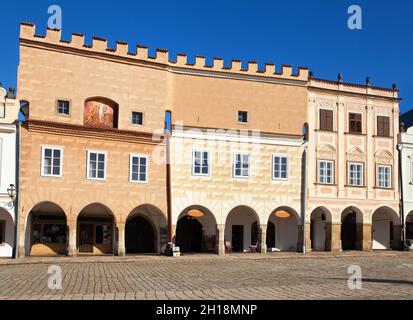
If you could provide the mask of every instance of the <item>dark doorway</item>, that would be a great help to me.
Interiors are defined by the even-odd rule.
[[[79,227],[79,253],[93,253],[94,224],[80,224]]]
[[[129,221],[126,225],[125,234],[125,239],[126,253],[151,253],[155,252],[155,236],[153,228],[149,221],[143,217],[137,216]]]
[[[232,243],[233,251],[236,252],[243,252],[244,248],[244,226],[242,225],[233,225],[232,228]]]
[[[202,252],[202,242],[203,236],[202,225],[197,219],[189,217],[184,217],[178,221],[176,235],[176,245],[180,247],[180,251],[184,253],[198,252]]]
[[[268,222],[267,226],[266,243],[267,248],[275,248],[275,224],[271,222]]]
[[[341,231],[342,249],[345,250],[355,250],[356,248],[357,229],[356,220],[356,213],[354,212],[349,212],[344,218],[342,222]]]
[[[259,238],[258,224],[259,223],[255,222],[251,225],[251,244],[254,245],[258,242]]]

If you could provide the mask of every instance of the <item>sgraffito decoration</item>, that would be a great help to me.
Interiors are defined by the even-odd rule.
[[[96,99],[85,102],[84,111],[84,125],[90,127],[106,129],[111,129],[116,128],[116,122],[115,124],[116,116],[116,106],[112,105],[107,101],[102,100],[98,99]]]

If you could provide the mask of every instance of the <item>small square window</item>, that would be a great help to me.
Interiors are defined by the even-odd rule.
[[[64,100],[57,100],[57,110],[58,114],[62,115],[66,115],[69,116],[70,114],[70,101]]]
[[[143,125],[143,113],[141,112],[132,112],[132,124],[139,125]]]
[[[246,111],[238,111],[238,122],[241,123],[248,123],[248,112]]]

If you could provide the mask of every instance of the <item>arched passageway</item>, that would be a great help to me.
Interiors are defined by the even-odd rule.
[[[363,214],[358,208],[354,207],[349,207],[344,210],[341,215],[341,236],[342,250],[362,250],[363,230],[362,231],[363,223]]]
[[[373,250],[388,250],[396,247],[396,244],[400,237],[398,233],[401,231],[400,226],[400,220],[398,215],[393,209],[386,207],[381,207],[374,212],[372,218],[372,238],[373,242],[372,245]]]
[[[279,251],[296,252],[298,248],[298,216],[295,211],[291,208],[287,207],[280,207],[273,212],[268,219],[266,241],[267,239],[267,251]]]
[[[65,213],[61,207],[54,203],[50,202],[42,202],[33,207],[33,209],[29,212],[26,223],[26,239],[25,243],[26,251],[26,255],[35,256],[40,256],[63,255],[67,253],[67,223]]]
[[[240,206],[231,210],[227,217],[225,227],[225,242],[231,244],[232,250],[234,252],[248,252],[250,245],[256,245],[259,239],[259,228],[260,222],[258,216],[255,211],[251,208],[247,206]]]
[[[217,245],[216,233],[217,227],[216,220],[212,212],[208,209],[202,206],[194,205],[184,210],[179,216],[176,228],[175,244],[179,247],[182,253],[211,252],[217,252],[216,244]]]
[[[87,206],[79,213],[77,224],[77,233],[78,237],[77,242],[77,249],[79,254],[88,254],[99,255],[114,254],[115,222],[113,214],[111,210],[102,204],[96,203]]]
[[[310,232],[311,250],[316,251],[331,251],[332,231],[331,214],[326,208],[320,207],[315,209],[312,213],[310,218],[311,222],[310,227]]]

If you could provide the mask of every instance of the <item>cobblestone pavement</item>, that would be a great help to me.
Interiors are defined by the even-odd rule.
[[[413,253],[390,252],[374,253],[330,254],[288,255],[264,254],[233,255],[224,257],[199,255],[177,258],[152,256],[119,258],[113,257],[96,258],[90,257],[74,258],[45,258],[41,259],[27,258],[15,261],[11,260],[0,260],[0,299],[69,300],[120,300],[209,299],[227,300],[240,299],[263,299],[267,300],[280,299],[413,299]],[[349,276],[347,272],[350,265],[359,265],[362,269],[363,277],[362,290],[350,290],[346,284]],[[52,265],[58,265],[62,268],[63,284],[62,290],[48,290],[48,268]]]

